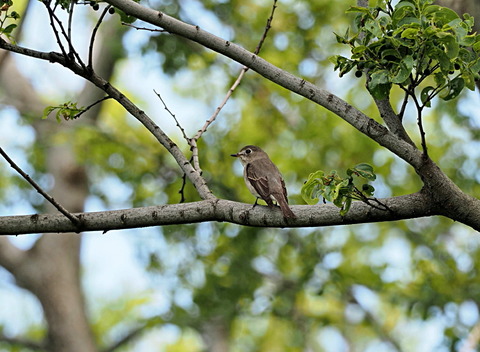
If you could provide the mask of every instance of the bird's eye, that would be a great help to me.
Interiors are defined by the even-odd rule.
[[[250,154],[252,152],[251,149],[246,149],[245,153],[248,154]]]

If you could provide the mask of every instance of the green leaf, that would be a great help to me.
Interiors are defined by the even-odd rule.
[[[459,52],[459,46],[457,42],[455,37],[450,34],[443,35],[446,33],[442,32],[441,33],[437,33],[437,35],[440,39],[439,38],[440,41],[443,45],[445,49],[445,52],[448,58],[451,59],[456,58]]]
[[[370,86],[373,88],[380,84],[384,84],[389,82],[389,71],[387,70],[379,70],[372,73],[370,79]]]
[[[439,49],[435,49],[431,51],[431,53],[430,57],[438,62],[440,66],[441,71],[445,74],[448,74],[451,69],[451,64],[450,60],[444,51]]]
[[[429,96],[430,92],[434,90],[435,90],[435,88],[431,86],[426,86],[421,92],[421,96],[420,94],[422,104],[423,104],[428,107],[432,106],[431,105],[431,100]]]
[[[324,172],[321,170],[319,170],[310,174],[307,180],[302,187],[301,191],[301,195],[304,200],[307,204],[312,205],[317,204],[319,201],[318,194],[319,196],[319,185],[323,183],[321,180],[324,176]]]
[[[437,86],[437,87],[441,87],[445,85],[447,81],[447,76],[442,72],[436,72],[434,75],[434,80]]]
[[[409,77],[412,71],[414,62],[412,56],[408,55],[402,60],[398,66],[398,70],[396,74],[392,77],[390,81],[393,83],[400,84],[405,82]]]
[[[341,211],[340,209],[340,214],[341,216],[345,216],[347,214],[351,207],[352,202],[352,198],[346,198],[345,202],[344,202]]]
[[[418,36],[419,28],[407,28],[409,29],[405,29],[401,34],[401,38],[416,39]]]
[[[43,111],[42,119],[46,119],[50,113],[56,109],[56,107],[51,106],[47,106]]]
[[[463,78],[459,76],[450,81],[450,82],[447,87],[447,91],[445,95],[441,95],[441,98],[446,101],[456,98],[461,92],[465,86],[465,82]]]
[[[353,169],[358,175],[368,180],[373,181],[376,179],[376,175],[375,175],[373,167],[370,164],[366,163],[361,163],[357,165],[353,168]]]
[[[449,8],[436,5],[427,6],[424,12],[427,17],[431,17],[432,19],[438,27],[441,27],[452,22],[460,19],[457,13]]]
[[[475,80],[474,76],[472,72],[468,70],[464,70],[463,72],[462,70],[461,76],[463,79],[467,88],[473,91],[475,90]]]
[[[11,34],[11,32],[18,26],[15,24],[11,24],[9,25],[0,31],[4,34]]]
[[[369,197],[373,196],[375,189],[372,185],[368,184],[363,184],[362,187],[362,191],[365,195]]]

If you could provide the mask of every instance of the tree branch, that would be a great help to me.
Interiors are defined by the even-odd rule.
[[[10,165],[14,170],[18,173],[39,193],[49,202],[60,212],[66,217],[74,224],[78,226],[79,224],[79,219],[73,215],[45,191],[27,174],[6,154],[4,150],[0,146],[0,154]]]
[[[430,206],[430,199],[422,192],[380,200],[390,211],[376,209],[360,201],[354,202],[349,212],[342,217],[338,208],[332,204],[316,205],[291,205],[292,210],[297,215],[297,219],[286,222],[279,208],[272,208],[265,206],[258,206],[226,200],[217,199],[188,203],[154,206],[121,210],[83,213],[74,214],[81,219],[82,226],[81,231],[107,231],[111,230],[179,224],[186,224],[210,221],[226,222],[255,227],[305,227],[342,225],[410,219],[435,215]],[[0,227],[2,235],[15,235],[33,233],[57,233],[79,230],[64,216],[52,214],[34,215],[0,217]]]
[[[339,116],[358,130],[403,159],[417,169],[422,165],[423,161],[421,152],[386,128],[346,102],[333,94],[317,86],[279,68],[236,44],[232,43],[203,30],[198,26],[188,24],[155,10],[143,6],[131,0],[106,0],[106,2],[139,19],[164,29],[171,33],[187,38],[230,58],[250,68],[269,80],[318,104],[324,107]]]
[[[62,54],[54,52],[47,53],[34,50],[11,44],[0,38],[0,48],[16,53],[51,62],[60,64],[69,69],[74,73],[84,78],[92,83],[102,90],[109,96],[114,99],[119,103],[146,128],[170,153],[175,159],[178,165],[187,176],[197,190],[202,199],[214,199],[215,197],[207,186],[206,182],[201,175],[191,164],[186,158],[180,149],[146,113],[139,108],[123,94],[103,78],[95,74],[92,70],[85,67],[65,58]]]
[[[375,99],[375,103],[377,107],[382,118],[385,122],[390,131],[392,132],[400,138],[407,142],[416,148],[415,144],[405,130],[403,125],[402,120],[395,112],[388,99],[383,99],[381,100]]]

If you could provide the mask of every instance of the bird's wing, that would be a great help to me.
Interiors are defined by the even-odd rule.
[[[255,189],[262,199],[268,203],[273,205],[270,195],[268,176],[264,169],[260,167],[255,163],[250,163],[246,165],[246,175],[254,189]]]

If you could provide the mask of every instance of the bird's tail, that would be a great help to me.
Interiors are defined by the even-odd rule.
[[[280,207],[284,217],[285,218],[295,219],[297,217],[296,216],[292,211],[289,206],[287,200],[283,197],[275,197],[275,200],[276,198],[278,204]]]

